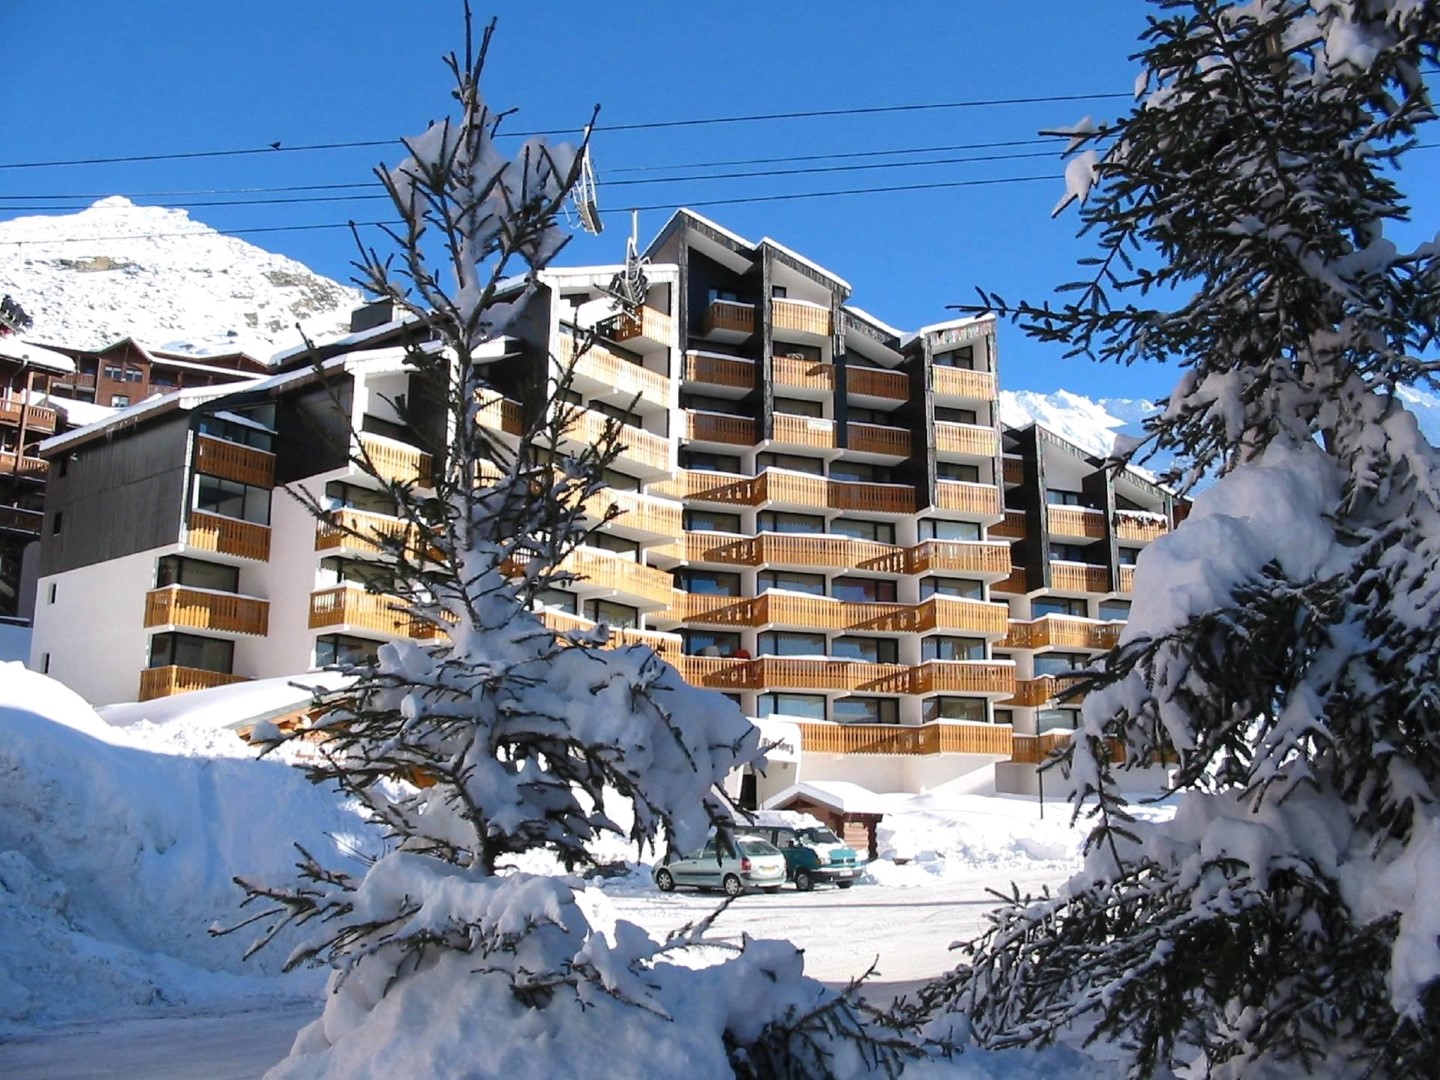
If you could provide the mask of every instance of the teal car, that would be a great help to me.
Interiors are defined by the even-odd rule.
[[[653,872],[654,883],[664,893],[681,886],[703,889],[718,889],[732,897],[748,891],[778,892],[787,878],[785,857],[762,837],[747,834],[734,837],[734,846],[720,844],[714,836],[699,851],[686,856],[670,852]]]
[[[773,826],[756,830],[778,849],[785,859],[788,879],[793,881],[798,891],[811,891],[817,883],[831,882],[841,889],[850,888],[861,873],[858,855],[827,827]]]

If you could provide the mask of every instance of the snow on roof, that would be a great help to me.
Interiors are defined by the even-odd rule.
[[[677,218],[683,216],[707,226],[741,246],[750,249],[756,247],[755,243],[728,229],[716,222],[686,207],[681,207],[675,211],[658,232],[656,238],[663,234],[673,221]],[[654,244],[653,238],[650,245]]]
[[[884,814],[896,810],[895,799],[872,791],[852,782],[815,780],[794,784],[764,802],[764,809],[777,809],[796,798],[803,798],[846,814]],[[900,796],[905,800],[910,796]]]
[[[97,424],[111,417],[118,411],[115,407],[100,405],[96,403],[47,394],[36,394],[35,403],[64,413],[69,423],[75,427]]]
[[[984,322],[992,323],[996,321],[996,317],[993,312],[977,316],[971,316],[948,320],[920,327],[912,337],[920,337],[928,334]]]
[[[791,258],[839,284],[848,291],[854,291],[849,282],[776,240],[767,236],[762,238],[761,243],[769,245],[782,252]]]
[[[253,680],[140,702],[122,703],[99,707],[96,711],[105,722],[116,727],[126,727],[144,721],[157,725],[176,724],[237,728],[259,721],[274,719],[305,707],[312,701],[314,688],[329,690],[344,688],[352,678],[335,671],[316,671],[289,676]]]
[[[116,410],[109,416],[76,429],[44,440],[40,445],[41,456],[69,445],[87,440],[99,431],[133,424],[144,416],[172,410],[190,410],[204,403],[239,391],[253,389],[265,380],[256,378],[240,380],[219,386],[182,388],[167,394],[156,394],[132,405]]]
[[[905,332],[884,322],[860,307],[850,304],[844,304],[842,309],[898,339],[905,337]]]
[[[0,339],[0,357],[12,360],[24,366],[34,366],[69,373],[75,371],[75,363],[71,357],[46,347],[26,342]]]
[[[330,350],[338,349],[342,350],[354,345],[359,345],[420,321],[418,316],[407,313],[385,323],[363,330],[321,341],[297,345],[273,354],[268,362],[271,367],[278,367],[309,352],[313,346]]]

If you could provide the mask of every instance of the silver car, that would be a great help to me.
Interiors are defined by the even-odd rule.
[[[734,838],[738,852],[726,845],[723,853],[716,838],[712,837],[700,851],[687,856],[668,854],[652,875],[660,891],[670,892],[680,885],[706,889],[721,889],[731,897],[748,890],[761,890],[771,893],[777,893],[786,880],[786,866],[784,857],[778,849],[760,837],[742,835]]]

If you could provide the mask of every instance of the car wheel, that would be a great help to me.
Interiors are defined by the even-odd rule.
[[[794,879],[797,890],[803,892],[807,892],[813,890],[815,884],[814,879],[809,871],[802,868],[795,872]]]
[[[674,890],[675,886],[675,882],[673,876],[670,871],[662,868],[655,873],[655,883],[661,892],[670,892]]]
[[[837,882],[837,887],[841,889],[848,889],[855,883],[852,881],[844,881],[842,882]]]
[[[723,880],[723,889],[726,895],[733,897],[738,896],[742,891],[742,883],[739,877],[733,874],[727,874]]]

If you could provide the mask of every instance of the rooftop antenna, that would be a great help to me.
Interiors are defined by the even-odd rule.
[[[627,312],[633,313],[644,305],[649,286],[648,279],[643,270],[646,261],[640,257],[638,250],[638,209],[632,209],[632,231],[628,239],[625,265],[612,279],[607,291],[622,303]]]
[[[588,233],[598,236],[603,230],[603,222],[600,217],[597,199],[597,183],[588,141],[582,152],[582,157],[580,174],[572,196],[582,228]]]

